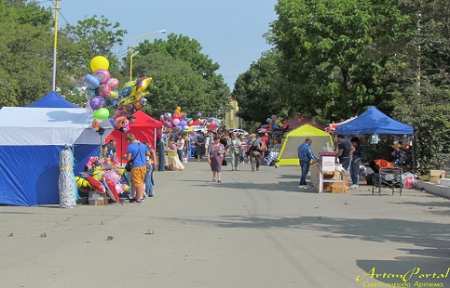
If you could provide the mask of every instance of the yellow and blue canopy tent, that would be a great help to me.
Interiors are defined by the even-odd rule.
[[[299,166],[298,152],[298,146],[300,145],[308,138],[312,140],[312,150],[317,157],[321,151],[326,151],[333,150],[334,145],[333,140],[330,134],[324,131],[309,124],[305,124],[291,131],[286,135],[284,140],[278,157],[276,167],[285,166]]]

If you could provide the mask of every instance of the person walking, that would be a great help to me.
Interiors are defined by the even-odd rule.
[[[222,183],[221,176],[223,159],[224,159],[225,148],[223,144],[220,143],[220,138],[217,136],[215,136],[213,141],[209,147],[208,156],[208,162],[210,166],[212,173],[212,180],[213,182]]]
[[[147,156],[150,156],[147,146],[138,141],[133,134],[128,134],[127,138],[128,138],[129,143],[127,151],[128,155],[128,161],[131,162],[131,179],[135,197],[134,200],[138,203],[142,202],[144,198],[145,188],[145,178],[147,170]]]
[[[161,137],[157,140],[158,158],[158,170],[161,171],[165,171],[165,145],[163,140]]]
[[[176,145],[177,145],[177,153],[180,160],[181,161],[183,162],[185,153],[185,146],[186,144],[185,135],[183,134],[178,137]]]
[[[253,133],[250,137],[249,150],[248,150],[251,166],[251,170],[254,171],[259,171],[260,163],[262,148],[262,143],[259,136],[258,137],[254,134]]]
[[[338,142],[337,151],[337,155],[340,163],[346,171],[349,171],[351,160],[352,146],[351,142],[342,135],[338,135],[337,138],[337,144]]]
[[[237,171],[239,170],[239,166],[241,154],[241,142],[239,138],[240,137],[237,137],[235,133],[231,133],[231,143],[229,151],[230,151],[232,171]]]
[[[154,167],[158,166],[157,158],[154,149],[152,149],[150,145],[147,144],[147,149],[148,147],[150,157],[147,156],[147,170],[145,178],[145,195],[148,197],[152,197],[155,195],[154,192],[154,188],[155,184],[154,179]]]
[[[298,157],[300,162],[301,170],[301,176],[299,184],[299,186],[305,186],[307,185],[306,178],[309,172],[310,164],[311,160],[317,160],[317,158],[314,154],[311,149],[312,140],[308,138],[307,138],[303,144],[299,145],[298,150]]]
[[[360,146],[360,142],[359,138],[355,137],[351,138],[351,142],[353,149],[351,160],[350,171],[352,183],[351,188],[355,189],[359,187],[359,177],[360,167],[362,156],[362,154]]]

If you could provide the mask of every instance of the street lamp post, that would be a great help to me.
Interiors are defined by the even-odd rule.
[[[133,79],[133,58],[139,54],[139,51],[133,51],[133,49],[131,46],[129,49],[129,65],[130,63],[129,72],[129,78],[131,82]],[[163,35],[167,33],[166,29],[163,29],[156,31],[142,34],[135,39],[143,38],[141,37],[150,34],[159,34]]]
[[[129,72],[130,76],[129,74],[130,79],[128,80],[132,81],[133,79],[133,58],[139,54],[139,51],[137,51],[131,52],[134,50],[130,49],[130,63]]]
[[[58,36],[58,32],[59,22],[58,24],[59,17],[59,13],[61,0],[54,0],[54,36],[53,57],[53,63],[52,84],[52,90],[56,92],[56,72],[57,66],[56,68],[57,56],[57,52]]]

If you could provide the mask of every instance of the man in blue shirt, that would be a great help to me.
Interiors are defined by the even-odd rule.
[[[310,165],[311,160],[317,160],[317,158],[314,154],[311,149],[312,140],[308,138],[307,138],[303,144],[299,145],[298,150],[298,156],[300,163],[302,172],[300,181],[299,186],[305,186],[307,185],[306,180],[307,175],[309,171]]]
[[[128,146],[128,161],[132,161],[132,166],[131,175],[133,187],[135,191],[135,198],[136,202],[140,202],[144,199],[145,187],[145,178],[147,170],[147,156],[151,156],[150,155],[147,145],[141,143],[137,140],[133,134],[128,134],[128,140],[130,144]]]

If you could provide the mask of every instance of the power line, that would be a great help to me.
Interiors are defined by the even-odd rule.
[[[59,14],[63,19],[66,23],[67,25],[71,26],[70,22],[69,22],[65,16],[63,15],[61,11],[59,11]]]

